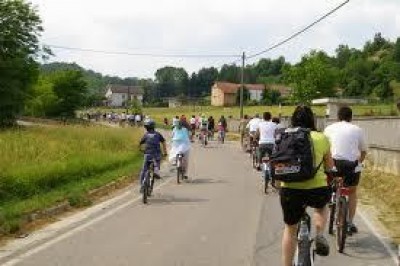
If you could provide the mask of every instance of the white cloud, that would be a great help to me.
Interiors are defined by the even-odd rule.
[[[342,2],[338,0],[246,0],[218,0],[115,0],[111,1],[97,0],[32,0],[38,7],[46,29],[42,39],[43,43],[100,50],[123,51],[145,53],[192,53],[209,54],[230,53],[239,54],[244,50],[250,54],[272,45],[293,33]],[[343,43],[359,48],[378,31],[388,38],[395,39],[400,31],[400,2],[396,0],[377,1],[373,0],[352,0],[345,7],[309,31],[287,44],[265,55],[273,58],[283,54],[291,63],[299,60],[302,55],[313,49],[322,49],[332,53],[339,44]],[[230,63],[232,59],[167,59],[106,55],[53,49],[57,56],[53,60],[76,62],[84,66],[103,73],[124,76],[152,77],[157,68],[167,65],[184,66],[189,72],[196,71],[203,66],[219,66],[225,63]]]

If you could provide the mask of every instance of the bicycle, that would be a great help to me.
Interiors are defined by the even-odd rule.
[[[182,153],[178,153],[176,157],[177,179],[177,183],[180,184],[184,179],[184,174],[183,161],[184,155]]]
[[[275,184],[275,180],[273,179],[271,175],[270,160],[269,156],[266,156],[262,158],[261,168],[264,182],[264,193],[267,194],[268,194],[269,183],[272,187],[273,188],[273,192],[277,192],[278,190]]]
[[[253,139],[250,144],[250,156],[252,160],[252,164],[253,168],[257,168],[258,158],[258,145],[257,141]]]
[[[206,130],[201,130],[199,137],[200,137],[200,141],[203,147],[207,146],[208,142],[208,134]]]
[[[154,185],[155,180],[154,173],[155,159],[153,158],[152,160],[148,162],[149,164],[146,172],[145,175],[142,186],[143,186],[142,200],[144,204],[147,204],[148,200],[148,197],[150,197],[152,193]]]
[[[349,219],[349,197],[350,189],[344,186],[344,182],[342,177],[334,177],[330,185],[332,188],[332,193],[331,200],[329,204],[330,211],[329,220],[328,231],[332,236],[334,227],[336,227],[336,246],[339,253],[343,253],[347,236],[347,231]]]
[[[308,213],[305,211],[300,221],[297,234],[297,240],[298,240],[295,258],[294,261],[294,266],[310,266],[314,265],[315,251],[316,250],[312,250],[312,244],[313,240],[311,237],[311,219]]]

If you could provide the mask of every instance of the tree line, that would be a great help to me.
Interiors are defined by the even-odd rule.
[[[223,81],[240,83],[241,66],[224,64],[220,69],[213,67],[205,67],[190,74],[183,68],[166,66],[157,70],[154,79],[142,79],[135,77],[123,78],[104,75],[83,68],[76,64],[57,63],[39,64],[39,59],[51,57],[51,51],[47,48],[39,45],[39,38],[43,30],[38,12],[31,3],[24,0],[0,0],[0,127],[11,126],[15,121],[17,116],[23,114],[38,116],[74,116],[74,111],[84,106],[92,106],[101,104],[104,98],[106,84],[141,85],[145,91],[144,102],[148,105],[158,105],[162,103],[162,99],[168,97],[183,97],[206,98],[211,94],[211,88],[215,81]],[[316,97],[338,96],[371,98],[377,101],[395,101],[400,99],[400,38],[394,41],[386,39],[379,32],[360,49],[351,48],[347,45],[338,45],[334,55],[329,55],[325,52],[316,50],[304,55],[298,63],[292,65],[282,56],[276,59],[263,58],[252,64],[246,64],[244,71],[244,83],[277,84],[285,84],[293,89],[292,94],[288,99],[282,99],[277,92],[266,90],[263,94],[263,104],[272,104],[284,101],[290,103],[308,103]]]

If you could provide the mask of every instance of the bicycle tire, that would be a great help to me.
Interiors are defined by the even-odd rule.
[[[347,234],[347,226],[348,220],[347,222],[348,210],[348,205],[347,201],[345,197],[341,197],[338,199],[337,206],[337,215],[336,220],[337,218],[336,227],[336,241],[337,249],[339,253],[343,253],[344,251]]]
[[[300,242],[298,245],[298,254],[296,266],[312,266],[311,253],[311,241],[307,240],[303,242]]]
[[[328,232],[329,234],[333,235],[334,231],[335,220],[336,204],[334,203],[330,203],[329,210],[330,208],[329,223],[328,228]]]
[[[154,183],[155,182],[154,175],[154,164],[152,164],[151,166],[150,164],[149,179],[149,184],[148,193],[148,197],[150,197],[153,191]]]
[[[182,167],[180,166],[178,167],[177,168],[177,184],[180,184],[182,179],[183,179],[182,172]]]
[[[252,164],[253,168],[256,168],[257,166],[257,159],[256,150],[254,150],[252,154]]]
[[[145,176],[145,181],[144,179],[143,187],[142,200],[144,204],[147,204],[148,202],[148,193],[149,185],[148,181],[149,177],[149,172],[147,172]]]

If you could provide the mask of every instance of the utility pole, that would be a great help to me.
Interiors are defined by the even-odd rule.
[[[244,84],[244,75],[245,57],[245,52],[243,52],[242,57],[241,77],[240,97],[240,119],[243,119],[243,104],[244,98],[243,100],[244,94],[243,96]]]

